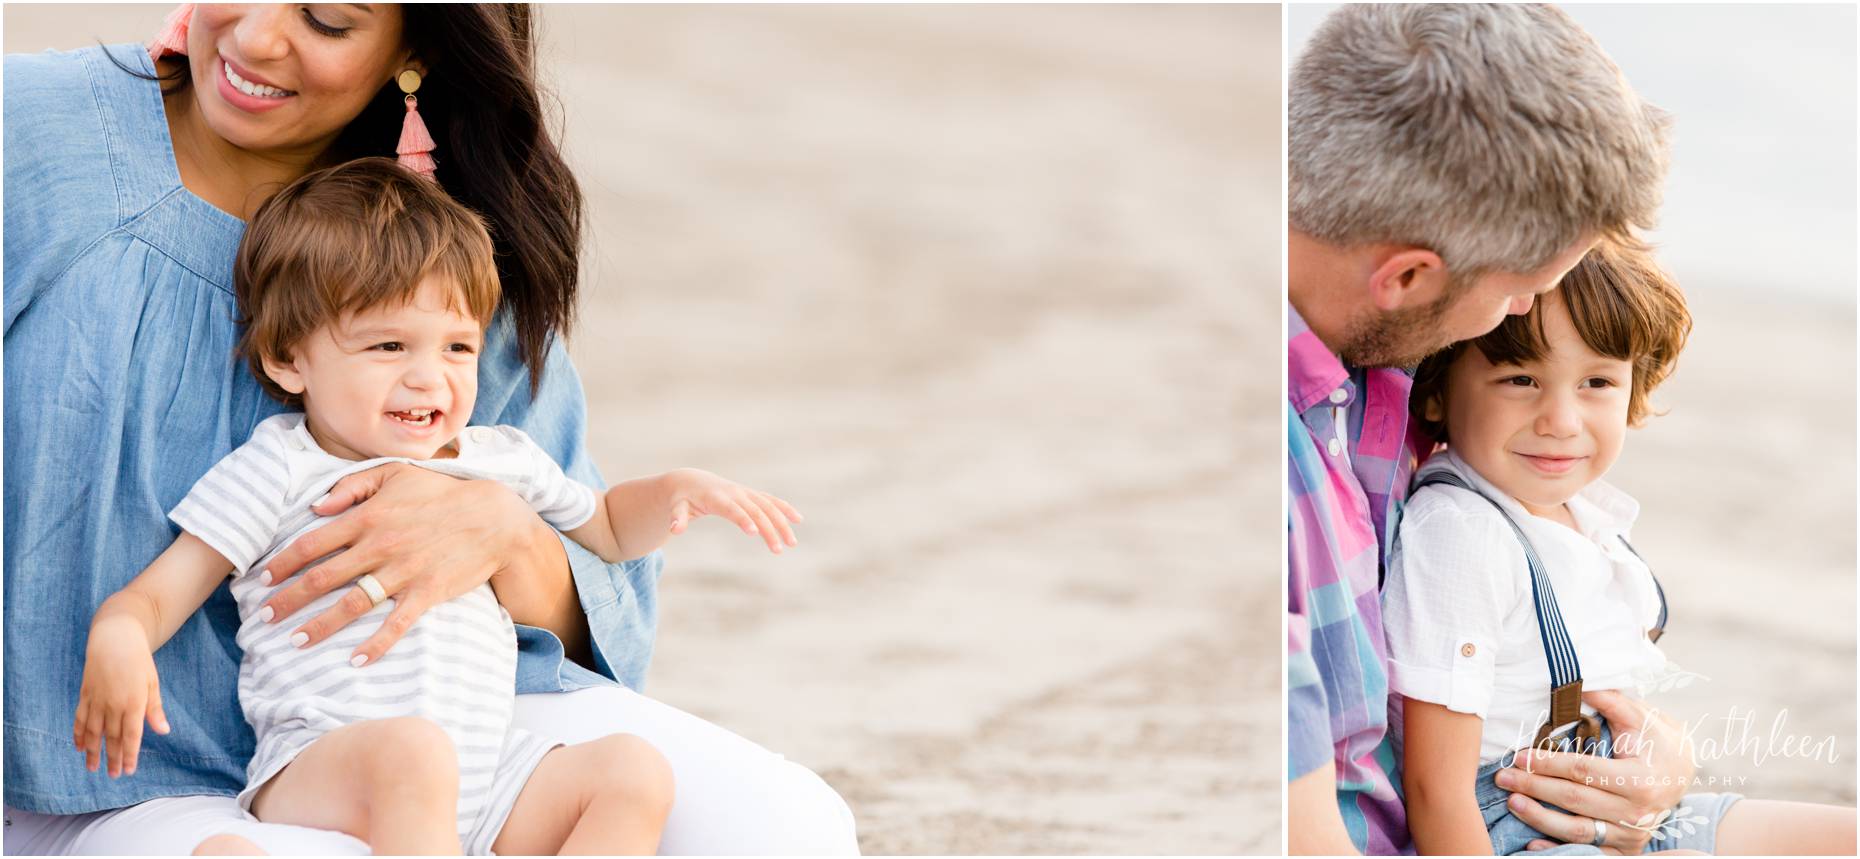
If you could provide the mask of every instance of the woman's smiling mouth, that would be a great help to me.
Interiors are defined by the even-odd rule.
[[[255,82],[238,70],[222,56],[219,60],[222,72],[218,77],[218,90],[221,98],[229,104],[248,113],[268,111],[289,101],[297,93],[266,84]]]

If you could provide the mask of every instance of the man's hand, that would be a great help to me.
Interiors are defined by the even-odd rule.
[[[457,479],[405,463],[390,463],[345,477],[311,510],[337,519],[297,539],[268,564],[269,582],[288,579],[314,560],[338,552],[271,597],[260,612],[270,611],[269,622],[280,622],[325,593],[348,586],[362,574],[373,574],[396,605],[380,629],[354,652],[366,665],[375,662],[400,639],[426,609],[483,585],[512,558],[522,557],[535,533],[536,514],[512,490],[495,481]],[[337,604],[298,628],[300,647],[321,641],[374,608],[366,593],[354,587]]]
[[[1677,725],[1638,702],[1612,690],[1585,694],[1583,699],[1607,719],[1614,736],[1615,757],[1546,752],[1520,753],[1514,766],[1497,774],[1499,786],[1518,793],[1509,799],[1509,807],[1523,822],[1565,843],[1588,843],[1593,837],[1597,818],[1608,824],[1604,846],[1625,853],[1640,853],[1653,834],[1627,825],[1673,807],[1683,797],[1694,771],[1691,746]],[[1528,847],[1533,850],[1554,846],[1555,842],[1535,840]],[[1554,804],[1570,813],[1563,813],[1544,807],[1539,801]]]
[[[93,773],[99,769],[100,745],[107,743],[109,777],[135,774],[144,720],[157,734],[167,734],[171,730],[163,712],[158,677],[145,628],[126,616],[101,613],[91,629],[73,729],[74,745],[86,755],[86,768]]]

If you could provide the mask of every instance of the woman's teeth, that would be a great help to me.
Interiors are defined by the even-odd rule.
[[[247,95],[260,98],[283,98],[294,94],[293,92],[247,81],[240,77],[228,63],[222,62],[227,80],[237,89]]]

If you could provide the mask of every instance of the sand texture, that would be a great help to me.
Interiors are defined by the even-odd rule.
[[[588,383],[597,454],[611,476],[696,464],[784,494],[807,514],[802,550],[777,559],[721,525],[703,529],[669,549],[661,635],[648,691],[815,767],[852,803],[869,853],[1276,853],[1280,843],[1280,583],[1277,19],[1273,8],[954,8],[574,10],[551,21],[572,150],[594,205],[598,244],[576,356]]]

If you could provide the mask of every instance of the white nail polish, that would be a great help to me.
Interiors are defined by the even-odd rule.
[[[260,571],[260,579],[261,583],[268,586],[274,584],[274,576],[268,568]]]
[[[291,635],[290,640],[293,645],[300,648],[306,645],[310,639],[307,633],[297,632]]]
[[[325,493],[310,505],[312,507],[320,506],[329,500],[331,496],[331,493]]]
[[[272,606],[263,606],[258,614],[258,619],[262,622],[269,623],[275,618],[275,612]]]
[[[355,654],[350,661],[350,663],[353,667],[358,668],[362,667],[367,661],[367,656],[364,654]]]

